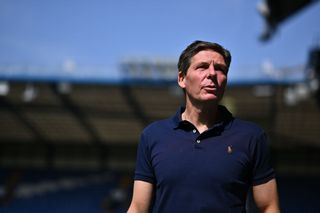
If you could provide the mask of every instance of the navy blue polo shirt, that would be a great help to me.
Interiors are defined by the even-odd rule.
[[[245,212],[246,195],[251,186],[265,183],[274,178],[275,174],[269,159],[266,134],[262,129],[253,123],[235,118],[225,107],[219,105],[219,111],[223,116],[223,121],[215,125],[210,129],[200,134],[191,122],[181,120],[181,114],[184,110],[183,106],[177,111],[176,115],[171,118],[154,122],[143,130],[137,153],[137,161],[135,173],[135,180],[145,181],[153,184],[155,192],[153,201],[152,212],[167,213],[180,212],[189,213],[208,212],[212,213],[227,212]]]

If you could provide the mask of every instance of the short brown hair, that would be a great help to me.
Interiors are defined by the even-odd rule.
[[[181,54],[177,65],[178,66],[178,70],[182,72],[185,76],[190,65],[192,57],[202,50],[212,50],[222,55],[228,68],[228,70],[231,62],[231,53],[226,49],[222,46],[220,44],[211,42],[196,40],[188,46],[187,47]]]

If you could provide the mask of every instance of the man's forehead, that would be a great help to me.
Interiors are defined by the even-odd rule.
[[[223,55],[216,51],[209,49],[207,50],[202,50],[195,54],[191,59],[191,63],[196,62],[209,62],[213,60],[214,60],[215,63],[221,63],[225,64],[225,61]]]

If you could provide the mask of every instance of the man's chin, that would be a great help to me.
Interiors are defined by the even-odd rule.
[[[205,102],[213,102],[218,103],[221,99],[221,98],[215,95],[207,95],[201,99]]]

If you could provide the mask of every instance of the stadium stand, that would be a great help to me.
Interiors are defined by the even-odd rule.
[[[0,97],[0,164],[1,170],[0,196],[2,200],[1,212],[31,212],[108,212],[110,199],[105,198],[120,180],[112,174],[133,174],[136,150],[141,129],[152,121],[173,115],[177,107],[183,103],[183,93],[173,82],[161,84],[151,82],[142,84],[70,84],[68,90],[62,91],[57,82],[33,82],[13,81],[9,83],[10,91]],[[301,101],[295,105],[288,105],[285,101],[285,91],[291,85],[254,85],[240,85],[234,84],[227,90],[224,102],[236,116],[258,122],[269,133],[274,164],[279,178],[279,188],[282,208],[287,212],[303,212],[318,196],[313,189],[320,189],[317,179],[320,175],[319,138],[320,114],[315,99],[311,98]],[[25,90],[32,88],[34,95],[29,99],[24,99]],[[295,196],[290,190],[296,187],[299,195]],[[23,196],[25,192],[34,193],[34,196]],[[301,197],[306,193],[309,197]],[[49,185],[42,185],[45,181]]]

